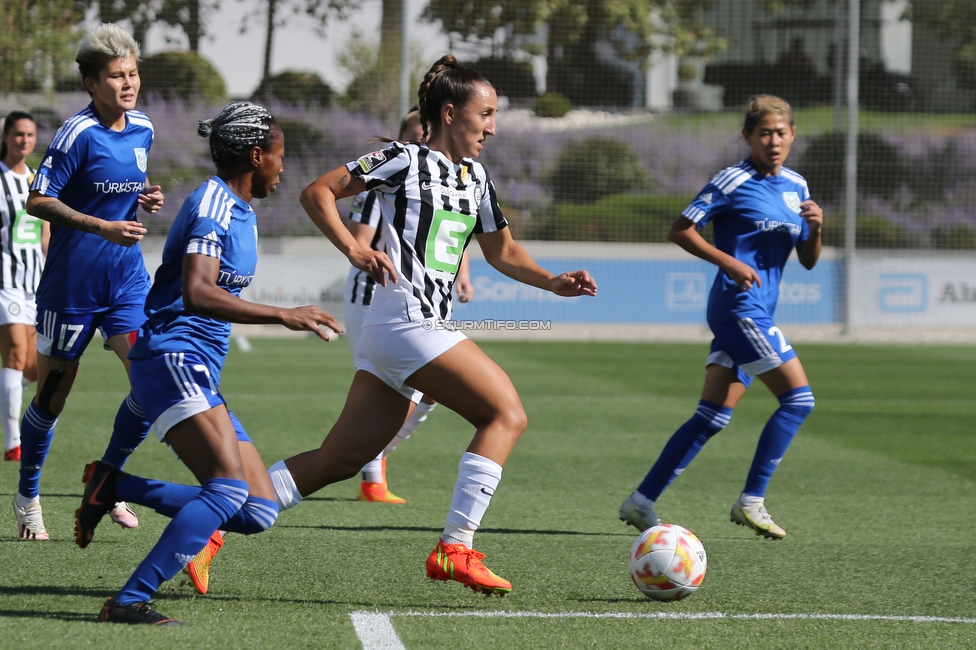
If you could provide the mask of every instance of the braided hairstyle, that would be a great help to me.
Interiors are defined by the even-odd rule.
[[[13,110],[6,117],[3,124],[3,135],[8,135],[10,131],[18,121],[25,119],[36,123],[32,114],[22,110]],[[0,142],[0,160],[5,159],[8,152],[8,148],[6,142]]]
[[[257,145],[264,151],[270,151],[272,143],[281,135],[281,130],[272,114],[263,106],[245,101],[235,101],[228,104],[215,118],[199,121],[198,134],[209,139],[212,158],[217,167],[227,169],[245,161],[251,149]]]
[[[440,123],[440,110],[447,103],[451,103],[460,108],[467,104],[473,98],[477,84],[491,85],[480,73],[459,63],[453,55],[447,53],[431,66],[420,85],[418,92],[418,103],[420,114],[420,120],[423,125],[425,140],[429,135],[429,125]]]

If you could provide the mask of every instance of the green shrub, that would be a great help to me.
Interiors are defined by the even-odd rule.
[[[897,249],[911,248],[916,246],[902,227],[881,216],[873,214],[858,214],[856,225],[856,248],[874,248]],[[822,241],[825,246],[845,247],[845,217],[841,214],[825,219],[822,231]]]
[[[559,118],[567,114],[572,108],[572,104],[567,97],[559,93],[551,92],[547,92],[536,99],[534,103],[533,109],[536,115],[540,117]]]
[[[879,135],[872,133],[859,133],[857,145],[857,183],[859,192],[889,199],[908,180],[907,165],[902,159],[898,148],[890,144]],[[804,153],[797,169],[808,180],[812,194],[818,202],[832,203],[844,196],[846,160],[846,133],[828,133],[814,138]]]
[[[326,107],[331,105],[335,96],[334,90],[315,73],[294,71],[285,71],[262,80],[252,97],[253,101],[265,103],[273,99],[292,105],[309,107],[313,106]]]
[[[641,242],[667,243],[667,234],[674,222],[693,197],[639,194],[618,194],[605,197],[594,203],[555,205],[548,215],[540,216],[537,223],[528,228],[525,237],[547,240],[560,241]]]
[[[226,86],[220,74],[210,62],[195,52],[185,51],[170,51],[149,56],[140,63],[140,75],[142,80],[141,93],[156,94],[164,99],[197,100],[215,104],[224,102],[227,98]]]
[[[976,230],[964,225],[955,225],[953,226],[938,226],[930,232],[930,238],[932,247],[937,249],[948,250],[971,250],[976,249]]]
[[[648,176],[638,157],[624,142],[610,138],[592,137],[577,143],[568,144],[560,153],[556,168],[549,179],[548,183],[556,203],[584,203],[593,202],[607,195],[646,190],[649,186]]]
[[[319,157],[331,147],[331,141],[327,135],[304,121],[282,117],[275,117],[285,137],[285,145],[289,156],[306,157]]]

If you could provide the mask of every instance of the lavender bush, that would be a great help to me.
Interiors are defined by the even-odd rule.
[[[501,203],[513,224],[526,224],[553,215],[554,201],[548,180],[564,147],[592,137],[615,138],[627,144],[634,157],[632,164],[643,168],[652,181],[646,200],[671,203],[691,198],[718,171],[749,155],[740,135],[720,122],[657,120],[647,115],[619,116],[573,112],[559,120],[535,118],[517,110],[499,114],[497,136],[489,139],[481,158],[493,177]],[[963,247],[976,246],[976,175],[976,130],[951,133],[882,133],[883,139],[897,149],[905,174],[900,190],[886,199],[862,193],[859,208],[867,228],[890,229],[889,236],[859,235],[859,245]],[[312,234],[316,231],[297,201],[300,191],[321,174],[382,146],[373,138],[394,135],[398,125],[339,108],[315,109],[272,103],[268,106],[281,121],[286,133],[285,170],[276,194],[256,204],[264,236]],[[153,119],[157,133],[150,159],[150,179],[162,185],[168,201],[159,215],[142,217],[154,235],[165,233],[186,196],[214,171],[206,141],[195,134],[198,120],[214,116],[222,107],[147,98],[140,107]],[[825,206],[834,243],[843,230],[839,200]],[[802,174],[803,152],[813,137],[801,134],[789,161]],[[65,97],[60,112],[65,117],[85,105],[86,96]],[[43,148],[54,130],[42,129],[38,138]],[[836,186],[843,187],[842,164],[836,171]]]

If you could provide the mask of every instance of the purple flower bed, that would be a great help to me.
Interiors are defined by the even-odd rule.
[[[616,138],[628,144],[634,154],[633,164],[644,167],[652,181],[648,201],[653,202],[656,196],[691,197],[719,170],[744,158],[749,153],[739,134],[720,127],[697,126],[683,129],[648,120],[620,125],[577,125],[567,130],[548,130],[523,121],[506,130],[506,115],[500,115],[498,135],[488,141],[480,160],[489,168],[503,207],[524,219],[546,214],[554,200],[546,181],[565,146],[591,137]],[[954,228],[976,232],[976,185],[971,180],[976,174],[976,131],[946,135],[935,133],[884,134],[884,138],[899,150],[909,181],[891,198],[862,195],[861,212],[883,218],[903,230],[915,245],[927,245],[929,231]],[[384,145],[370,141],[377,136],[394,135],[397,124],[386,124],[374,117],[338,109],[321,110],[274,104],[268,106],[296,136],[286,142],[285,170],[276,194],[256,204],[264,235],[314,234],[315,230],[297,201],[300,191],[321,174]],[[140,106],[155,122],[156,136],[150,160],[150,178],[162,185],[168,201],[160,215],[142,217],[155,235],[165,232],[186,196],[213,172],[206,140],[196,135],[197,121],[215,115],[221,107],[150,99]],[[809,138],[799,139],[788,162],[802,174],[802,155]],[[85,96],[65,98],[62,115],[70,115],[84,104]],[[39,136],[42,147],[54,133],[43,128]],[[830,214],[841,214],[842,205],[826,205]],[[837,184],[843,185],[843,169],[838,169]]]

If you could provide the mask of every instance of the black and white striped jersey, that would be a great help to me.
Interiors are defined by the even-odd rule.
[[[358,223],[375,229],[375,234],[371,242],[371,248],[377,249],[382,231],[379,227],[381,219],[381,211],[374,192],[369,191],[360,193],[355,197],[348,217],[350,222]],[[366,273],[352,266],[345,285],[345,300],[350,303],[369,306],[377,283]]]
[[[398,283],[376,288],[363,325],[421,320],[431,318],[450,319],[452,310],[452,289],[462,256],[471,235],[498,231],[509,226],[498,205],[495,190],[485,166],[467,157],[456,164],[443,154],[424,145],[393,142],[385,149],[368,154],[346,165],[351,174],[364,180],[368,190],[373,190],[382,215],[381,236],[377,248],[386,252],[399,273]]]
[[[0,188],[4,194],[0,198],[0,278],[0,289],[20,289],[30,294],[35,293],[44,267],[44,255],[42,251],[42,220],[28,214],[25,209],[30,183],[36,171],[29,168],[27,174],[16,174],[0,161]]]

